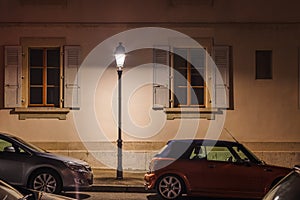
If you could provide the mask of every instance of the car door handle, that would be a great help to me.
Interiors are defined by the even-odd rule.
[[[208,165],[209,168],[215,168],[217,166],[215,165]]]
[[[267,172],[272,172],[272,169],[268,168],[265,168],[264,171]]]

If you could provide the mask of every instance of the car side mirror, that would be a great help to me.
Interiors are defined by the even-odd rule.
[[[12,146],[8,146],[4,148],[4,152],[8,152],[13,153],[15,152],[15,148]]]

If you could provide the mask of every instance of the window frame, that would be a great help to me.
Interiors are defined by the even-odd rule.
[[[174,86],[173,82],[174,76],[172,71],[173,67],[173,60],[172,56],[173,48],[199,48],[199,45],[186,45],[186,41],[184,39],[176,38],[170,39],[172,46],[168,45],[153,45],[153,95],[153,110],[163,110],[166,114],[167,120],[171,120],[183,118],[190,118],[188,119],[201,118],[211,120],[215,119],[215,114],[222,114],[224,109],[225,110],[229,109],[234,110],[233,88],[233,84],[232,47],[228,45],[219,45],[213,44],[213,38],[195,38],[195,40],[207,50],[206,55],[207,59],[206,59],[206,91],[205,106],[201,107],[174,107],[174,95],[172,95],[172,91],[174,91]],[[217,66],[218,72],[215,67],[207,67],[207,66]]]
[[[173,53],[171,53],[171,75],[173,78],[170,84],[171,84],[172,90],[171,99],[172,104],[171,105],[172,108],[202,108],[206,108],[208,103],[207,100],[207,96],[208,94],[207,89],[207,85],[205,80],[207,80],[207,73],[208,75],[207,68],[207,59],[208,53],[206,48],[205,47],[201,48],[197,48],[193,47],[189,48],[173,47]],[[176,76],[174,72],[176,70],[175,67],[175,49],[185,50],[187,52],[186,65],[186,71],[187,75],[186,80],[186,86],[177,86],[181,88],[186,88],[186,104],[180,104],[180,102],[178,102],[178,106],[175,105],[175,87],[176,85],[175,80]],[[191,84],[192,76],[192,66],[191,62],[189,62],[191,59],[191,50],[198,50],[204,51],[205,55],[204,68],[204,74],[199,74],[204,76],[206,77],[202,77],[204,81],[203,86],[195,86]],[[203,104],[192,104],[192,92],[193,88],[203,88]],[[197,68],[193,68],[196,69],[197,71]]]
[[[28,57],[29,55],[28,63],[27,67],[28,67],[28,106],[31,107],[57,107],[61,108],[63,107],[62,102],[63,96],[62,98],[63,90],[63,84],[62,80],[63,74],[62,75],[63,71],[64,68],[62,60],[63,59],[62,52],[62,48],[61,46],[53,47],[49,47],[45,46],[47,47],[29,47],[28,50]],[[30,90],[31,86],[30,73],[31,69],[30,60],[30,50],[33,49],[43,49],[43,66],[38,66],[43,69],[43,73],[42,96],[42,104],[37,104],[31,103],[31,92]],[[47,50],[49,50],[50,49],[59,49],[59,94],[58,107],[53,104],[49,104],[47,103],[48,91],[47,91],[49,86],[47,83],[47,73],[48,69],[47,62]]]
[[[81,62],[81,46],[77,45],[66,45],[66,38],[58,38],[22,37],[20,40],[20,45],[10,45],[4,46],[5,68],[4,107],[6,109],[14,109],[9,113],[14,114],[18,114],[21,121],[30,118],[54,118],[62,120],[65,120],[67,115],[71,109],[80,110],[80,78],[79,69]],[[60,48],[60,57],[61,55],[60,64],[60,87],[60,94],[59,107],[40,106],[30,106],[29,101],[29,62],[28,49],[32,47],[37,47]]]

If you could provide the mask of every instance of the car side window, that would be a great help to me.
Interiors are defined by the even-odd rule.
[[[0,152],[3,152],[7,150],[8,148],[12,146],[12,143],[9,142],[4,140],[0,139]]]
[[[194,147],[189,157],[190,160],[194,160],[206,158],[205,150],[203,146],[198,145]]]
[[[12,153],[26,153],[23,149],[16,145],[15,145],[12,143],[2,139],[0,139],[0,154],[1,152]]]
[[[206,146],[207,158],[207,160],[214,161],[232,162],[236,162],[236,158],[234,156],[226,146]]]

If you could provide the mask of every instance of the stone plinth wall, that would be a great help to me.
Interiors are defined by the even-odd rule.
[[[91,142],[84,144],[80,142],[35,142],[34,144],[46,150],[57,154],[69,156],[86,161],[95,169],[97,168],[101,169],[114,168],[117,164],[117,156],[116,143],[102,142]],[[243,144],[255,154],[255,155],[269,164],[271,164],[288,167],[292,167],[297,164],[300,165],[300,143],[296,142],[244,142]],[[154,155],[165,145],[165,142],[123,142],[123,170],[147,170],[149,162]]]

